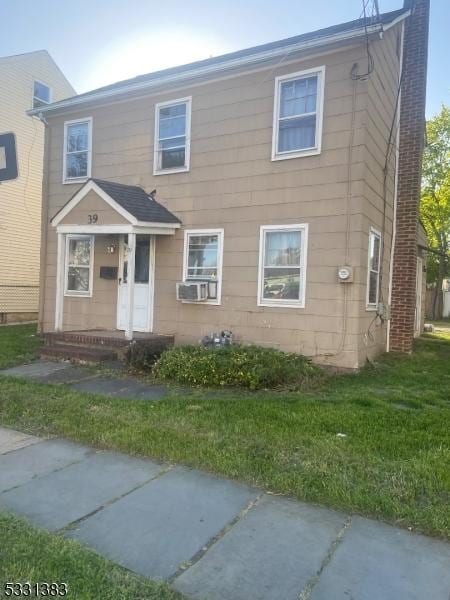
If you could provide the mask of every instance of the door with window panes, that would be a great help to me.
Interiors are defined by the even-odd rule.
[[[151,322],[153,295],[153,270],[154,240],[153,236],[147,235],[137,235],[136,240],[135,265],[135,278],[133,312],[133,331],[151,331]],[[128,322],[128,250],[126,242],[126,237],[124,236],[120,244],[118,307],[118,329],[125,330]]]

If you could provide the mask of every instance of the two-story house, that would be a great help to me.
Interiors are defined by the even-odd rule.
[[[231,330],[236,341],[271,346],[312,356],[316,361],[352,370],[385,348],[410,351],[414,334],[420,331],[422,275],[417,213],[423,136],[429,1],[417,0],[414,5],[370,19],[360,19],[303,35],[123,81],[30,112],[45,119],[47,153],[42,248],[40,329],[56,342],[45,350],[47,355],[72,357],[71,343],[111,344],[158,334],[174,336],[175,344],[195,343],[209,333]]]
[[[37,318],[38,311],[42,190],[44,143],[44,125],[35,117],[31,120],[25,112],[30,109],[42,107],[73,95],[75,91],[46,50],[0,58],[0,322],[10,322]]]

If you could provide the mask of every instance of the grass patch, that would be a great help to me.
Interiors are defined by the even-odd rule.
[[[450,330],[450,318],[446,318],[438,321],[433,321],[431,322],[435,327],[439,329],[443,329]]]
[[[2,326],[0,329],[0,369],[6,368],[17,364],[29,362],[34,359],[41,344],[41,339],[36,335],[36,324],[27,324],[23,325]]]
[[[450,333],[446,336],[431,335],[417,341],[414,355],[385,355],[375,364],[358,373],[330,377],[311,390],[300,392],[246,392],[193,389],[188,395],[172,389],[162,401],[125,400],[84,394],[59,386],[51,386],[9,378],[0,378],[0,423],[27,432],[44,435],[55,434],[99,447],[186,464],[304,500],[381,519],[426,533],[450,538]]]
[[[65,539],[34,527],[24,520],[0,511],[0,597],[3,593],[3,587],[6,582],[36,583],[47,582],[66,583],[68,587],[67,599],[96,600],[100,598],[111,600],[181,600],[181,596],[173,591],[165,584],[146,580],[116,565],[83,547],[75,541]]]

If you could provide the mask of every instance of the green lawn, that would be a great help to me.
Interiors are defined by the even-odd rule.
[[[66,598],[84,600],[170,600],[181,599],[180,595],[170,590],[166,584],[153,582],[139,577],[84,548],[77,543],[35,528],[23,519],[19,519],[9,514],[0,512],[0,597],[4,597],[4,586],[6,582],[55,583],[65,583],[69,586]]]
[[[0,379],[0,423],[21,430],[42,435],[55,434],[93,445],[190,465],[307,501],[382,519],[399,525],[450,539],[450,334],[434,334],[417,341],[415,353],[410,356],[386,355],[374,366],[369,366],[357,374],[332,377],[307,393],[247,393],[239,391],[193,391],[186,393],[174,390],[162,401],[156,402],[107,399],[66,389],[8,378]]]
[[[0,326],[0,369],[9,367],[15,364],[25,363],[35,358],[37,350],[41,344],[41,340],[36,334],[36,325],[32,324],[24,325]]]
[[[448,319],[444,319],[437,321],[433,321],[432,324],[438,329],[450,330],[450,318],[446,318]]]

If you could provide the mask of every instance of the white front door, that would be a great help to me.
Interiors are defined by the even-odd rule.
[[[137,235],[136,240],[135,267],[134,303],[133,312],[133,330],[147,332],[152,331],[153,309],[154,259],[154,236],[148,235]],[[119,268],[118,293],[117,329],[126,330],[128,319],[128,291],[127,270],[128,266],[126,236],[122,236],[120,245]]]
[[[422,296],[423,274],[423,262],[422,258],[418,257],[417,259],[416,282],[416,299],[415,322],[415,336],[417,337],[421,335],[422,315]]]

